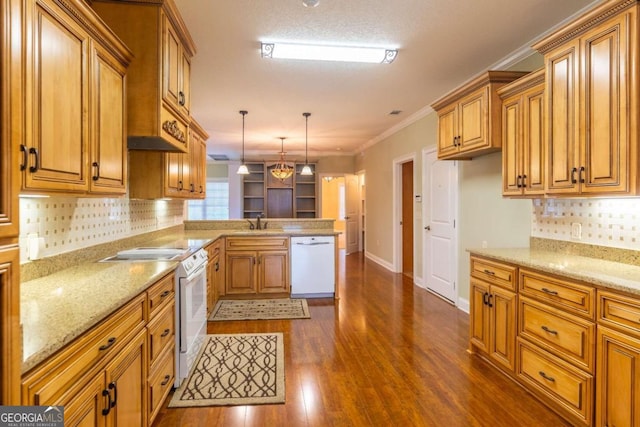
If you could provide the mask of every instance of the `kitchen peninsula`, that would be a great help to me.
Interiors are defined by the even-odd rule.
[[[22,264],[22,277],[26,279],[21,285],[21,321],[23,329],[22,398],[24,404],[38,404],[42,402],[65,405],[65,415],[72,417],[80,398],[78,388],[90,377],[99,393],[105,388],[103,376],[112,374],[110,367],[126,362],[135,384],[149,384],[149,391],[144,387],[140,401],[144,402],[161,388],[163,397],[171,389],[166,378],[172,378],[172,344],[168,341],[158,357],[152,361],[147,361],[145,348],[164,330],[163,336],[173,337],[172,327],[174,285],[173,274],[179,262],[173,260],[100,262],[119,251],[140,246],[170,248],[219,248],[217,263],[209,263],[209,269],[224,270],[225,239],[241,239],[245,242],[264,242],[274,239],[287,244],[279,253],[286,255],[287,279],[288,284],[288,243],[291,236],[338,236],[333,229],[333,220],[310,219],[304,220],[267,219],[267,229],[250,230],[248,220],[210,221],[187,221],[182,225],[52,257]],[[151,421],[163,399],[143,406],[144,420]],[[217,297],[225,297],[227,289],[224,278],[208,291]],[[217,301],[208,299],[208,312]],[[154,325],[163,323],[167,325],[159,328]],[[72,360],[74,369],[68,369]]]

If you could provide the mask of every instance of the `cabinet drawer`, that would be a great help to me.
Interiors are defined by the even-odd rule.
[[[211,259],[216,256],[219,256],[220,254],[224,239],[219,239],[207,246],[206,249],[208,253],[208,258]]]
[[[161,308],[166,301],[174,300],[175,294],[174,288],[175,282],[174,272],[157,281],[147,292],[148,296],[148,312],[149,320],[151,320]]]
[[[628,332],[636,336],[640,336],[640,300],[605,291],[598,291],[599,307],[598,311],[599,315],[598,321],[602,324]]]
[[[523,337],[544,348],[559,357],[576,365],[581,368],[593,373],[595,363],[594,356],[595,324],[522,296],[519,301],[519,325],[518,330],[519,336]]]
[[[543,301],[554,306],[588,318],[593,320],[595,312],[594,308],[595,302],[595,288],[583,285],[567,280],[561,279],[524,269],[520,269],[519,278],[520,293]]]
[[[174,342],[175,338],[175,304],[168,304],[148,325],[149,343],[149,365],[153,364],[157,358],[171,342]]]
[[[286,236],[281,236],[277,237],[226,237],[226,249],[231,250],[245,249],[250,250],[268,250],[275,249],[273,250],[289,249],[289,238]]]
[[[107,318],[103,323],[81,336],[64,348],[56,355],[42,364],[23,379],[23,398],[22,403],[26,405],[36,405],[53,404],[62,392],[81,376],[93,369],[97,369],[108,360],[109,356],[120,350],[126,342],[126,338],[145,324],[144,314],[146,301],[146,294],[142,294]]]
[[[515,267],[496,262],[475,257],[471,257],[471,275],[475,277],[496,285],[515,291],[516,287],[517,268]]]
[[[148,425],[151,425],[155,418],[172,387],[174,382],[175,352],[175,344],[172,344],[167,347],[166,351],[162,353],[157,362],[150,372],[148,384],[149,420]]]
[[[593,416],[593,377],[548,353],[519,339],[518,344],[518,378],[537,394],[542,396],[554,406],[569,415],[581,424],[590,424]]]

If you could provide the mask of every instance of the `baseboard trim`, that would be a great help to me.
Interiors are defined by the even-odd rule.
[[[457,304],[457,308],[464,312],[468,314],[470,313],[470,307],[469,300],[462,298],[459,297],[458,300]]]
[[[374,255],[369,252],[365,252],[365,257],[370,260],[383,267],[390,271],[395,273],[394,269],[392,264]]]

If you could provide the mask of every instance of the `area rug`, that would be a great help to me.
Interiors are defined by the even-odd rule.
[[[285,396],[283,333],[263,333],[261,334],[231,334],[207,335],[197,360],[189,376],[175,392],[168,407],[193,407],[231,405],[246,405],[284,403]]]
[[[264,299],[242,300],[219,300],[209,319],[211,321],[246,320],[289,319],[310,318],[309,310],[306,299],[292,299],[285,298],[281,299]]]

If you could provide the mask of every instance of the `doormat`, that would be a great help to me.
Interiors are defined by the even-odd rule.
[[[292,299],[285,298],[281,299],[264,299],[242,300],[219,300],[209,319],[211,321],[250,320],[285,319],[289,319],[310,318],[309,310],[306,299]]]
[[[189,376],[174,393],[168,407],[197,407],[208,406],[265,404],[284,403],[285,395],[283,333],[263,333],[261,334],[229,334],[207,335],[197,360]]]

